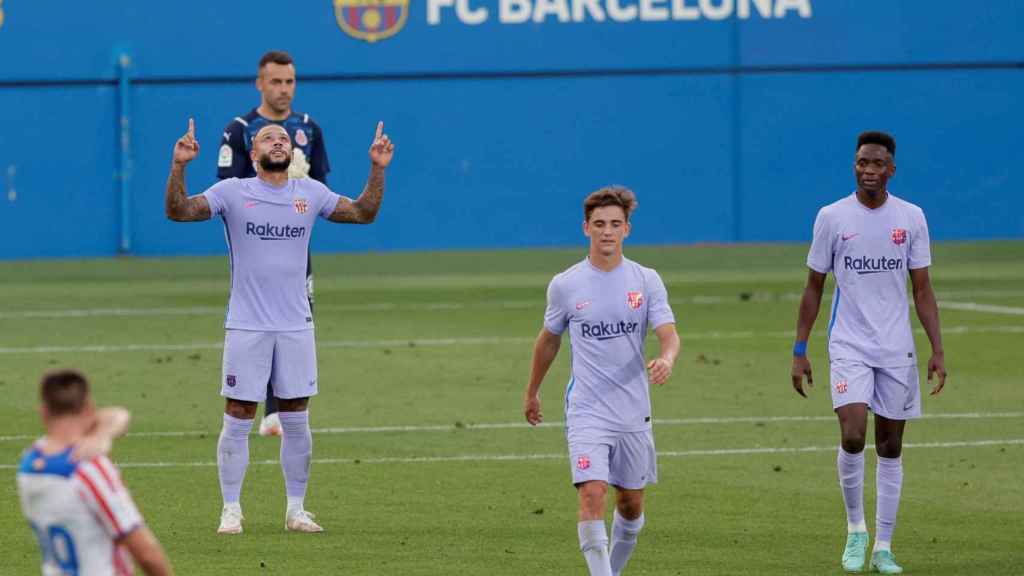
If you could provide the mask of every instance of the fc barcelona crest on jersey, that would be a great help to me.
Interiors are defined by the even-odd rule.
[[[336,19],[339,26],[346,34],[372,43],[392,36],[402,29],[407,19],[409,10],[409,0],[333,0],[335,9]]]
[[[643,304],[644,300],[641,292],[627,292],[627,303],[630,308],[635,310],[640,308]]]
[[[905,243],[907,238],[907,230],[900,228],[894,228],[891,233],[891,237],[892,241],[895,245],[901,245]]]
[[[301,215],[306,213],[308,209],[308,203],[306,199],[302,198],[294,199],[294,206],[296,213]]]

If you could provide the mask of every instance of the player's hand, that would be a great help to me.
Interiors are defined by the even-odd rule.
[[[647,366],[650,382],[657,385],[662,385],[668,380],[672,373],[673,365],[666,359],[659,357],[650,361]]]
[[[927,380],[930,385],[933,381],[933,375],[938,374],[938,382],[934,385],[929,395],[937,395],[943,390],[947,373],[944,364],[944,354],[940,352],[931,356],[928,363],[928,373]]]
[[[541,411],[541,403],[538,396],[527,396],[524,401],[524,414],[528,422],[532,425],[540,424],[543,420],[543,415]]]
[[[178,139],[174,147],[172,160],[174,164],[184,166],[196,157],[199,152],[199,144],[195,137],[194,119],[189,118],[188,129],[185,135]]]
[[[793,387],[797,393],[806,398],[807,396],[804,389],[803,380],[805,374],[807,378],[807,389],[813,388],[813,380],[811,366],[809,359],[805,356],[794,356],[792,368],[792,383]]]
[[[387,168],[392,159],[394,151],[394,145],[390,140],[387,134],[383,134],[383,123],[381,120],[377,126],[374,139],[369,150],[369,156],[373,165],[382,168]]]

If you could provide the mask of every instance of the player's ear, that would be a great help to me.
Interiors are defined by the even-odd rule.
[[[628,219],[624,224],[624,229],[623,238],[627,238],[629,235],[631,231],[631,225]]]
[[[890,179],[891,178],[895,175],[896,171],[896,165],[894,160],[889,163],[888,171],[888,175]]]
[[[586,220],[584,220],[583,225],[583,232],[585,236],[589,237],[590,235],[589,222]]]

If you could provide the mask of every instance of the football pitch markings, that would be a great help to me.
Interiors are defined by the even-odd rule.
[[[0,310],[0,320],[19,319],[106,317],[192,316],[223,315],[226,306],[195,306],[191,307],[126,307],[104,308],[18,310]],[[360,304],[318,304],[316,308],[320,311],[351,312],[420,311],[436,311],[441,312],[466,309],[518,309],[543,308],[544,302],[540,299],[524,300],[490,300],[471,302],[440,301],[436,302],[412,303],[385,302]],[[1024,315],[1024,308],[965,302],[947,301],[943,298],[1012,297],[1024,296],[1024,290],[980,290],[976,291],[948,292],[938,293],[940,307],[965,311],[973,311],[1012,315]],[[670,305],[707,305],[750,301],[762,303],[778,301],[797,302],[803,294],[796,292],[777,293],[767,292],[747,292],[733,296],[709,295],[696,295],[684,298],[670,298]],[[826,294],[822,301],[829,301],[832,295]]]
[[[532,426],[525,422],[481,423],[463,423],[436,425],[392,425],[386,426],[313,428],[312,433],[320,435],[392,433],[411,432],[449,432],[459,430],[490,430],[538,428],[560,428],[565,426],[565,421],[551,421]],[[772,423],[787,422],[835,422],[835,415],[823,415],[821,416],[747,416],[725,417],[704,417],[669,419],[655,419],[655,428],[666,426],[682,426],[702,424]],[[970,412],[968,413],[934,413],[922,415],[919,420],[999,419],[1024,418],[1024,412]],[[191,431],[161,431],[129,433],[126,437],[184,437],[216,435],[217,431],[193,430]],[[34,440],[38,435],[10,435],[0,437],[0,442]]]
[[[359,349],[374,348],[437,347],[467,345],[525,344],[534,342],[536,337],[483,336],[479,337],[462,337],[415,339],[359,340],[330,340],[317,342],[318,348],[346,348]],[[188,351],[222,349],[223,342],[195,342],[175,344],[117,344],[32,346],[24,347],[0,347],[0,354],[26,354],[90,352],[99,353]],[[745,339],[754,338],[793,338],[793,330],[779,331],[738,331],[682,332],[679,337],[684,341],[693,340]],[[947,326],[942,329],[943,335],[958,335],[980,333],[1024,334],[1024,324],[1017,325]],[[924,334],[923,330],[917,328],[916,333]]]
[[[324,465],[341,464],[387,464],[513,462],[568,459],[567,453],[543,453],[541,454],[470,454],[446,456],[351,458],[313,458],[312,464]],[[797,454],[827,452],[836,452],[837,445],[824,446],[731,448],[675,451],[658,451],[657,456],[664,458],[671,458],[713,456],[743,456],[773,454]],[[905,449],[940,449],[1024,445],[1024,438],[1009,438],[971,441],[917,443],[903,443]],[[217,466],[217,461],[192,461],[190,462],[117,462],[118,467],[123,469],[136,468],[182,468],[213,467]],[[249,465],[279,465],[279,460],[251,460]],[[0,468],[5,470],[18,469],[18,465],[2,464]]]

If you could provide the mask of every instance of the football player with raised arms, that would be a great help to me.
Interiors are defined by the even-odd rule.
[[[930,394],[941,393],[946,376],[938,310],[929,275],[931,260],[928,228],[922,209],[889,193],[887,185],[896,172],[894,137],[883,132],[864,132],[858,136],[854,160],[855,192],[819,210],[807,262],[809,272],[799,309],[791,377],[795,391],[806,398],[803,377],[812,385],[811,365],[806,355],[807,342],[820,307],[826,276],[831,271],[836,282],[828,331],[828,348],[832,405],[839,422],[841,442],[837,452],[838,477],[847,513],[847,540],[841,562],[847,572],[860,572],[867,561],[868,534],[863,506],[864,454],[868,410],[873,412],[877,464],[876,533],[869,568],[887,575],[903,572],[890,549],[903,485],[902,442],[906,421],[922,415],[916,351],[910,322],[906,283],[909,276],[917,315],[931,344],[932,353],[927,364],[928,382],[938,375]]]
[[[554,277],[548,287],[544,324],[536,340],[524,403],[525,419],[534,426],[543,420],[538,390],[560,348],[562,333],[569,331],[571,343],[571,378],[565,393],[565,416],[572,480],[578,492],[578,541],[591,576],[612,576],[621,574],[637,543],[644,521],[644,487],[657,481],[656,454],[653,437],[649,384],[663,385],[670,377],[680,345],[665,286],[657,272],[623,257],[623,242],[630,232],[630,216],[637,205],[634,193],[616,185],[589,194],[584,203],[583,233],[591,240],[587,258]],[[616,499],[610,545],[604,517],[608,485],[615,487]],[[660,342],[660,355],[646,362],[644,342],[651,328]]]
[[[317,216],[337,223],[373,223],[380,208],[384,192],[385,172],[393,157],[394,146],[379,122],[369,151],[370,173],[364,189],[355,201],[335,193],[314,178],[290,179],[287,171],[292,160],[292,141],[286,129],[276,124],[265,125],[253,137],[251,159],[257,166],[257,177],[223,179],[204,192],[193,196],[186,195],[185,168],[200,152],[191,118],[187,132],[174,146],[165,199],[167,217],[176,221],[204,221],[217,214],[222,219],[229,250],[231,281],[224,348],[221,393],[226,399],[222,429],[218,444],[218,466],[223,502],[219,534],[242,533],[241,488],[249,460],[248,438],[259,401],[265,401],[268,380],[273,383],[273,394],[279,398],[282,435],[280,458],[286,486],[285,529],[302,532],[319,532],[323,530],[303,507],[313,449],[307,409],[310,398],[318,393],[318,380],[313,320],[306,287],[306,273],[310,238]]]

